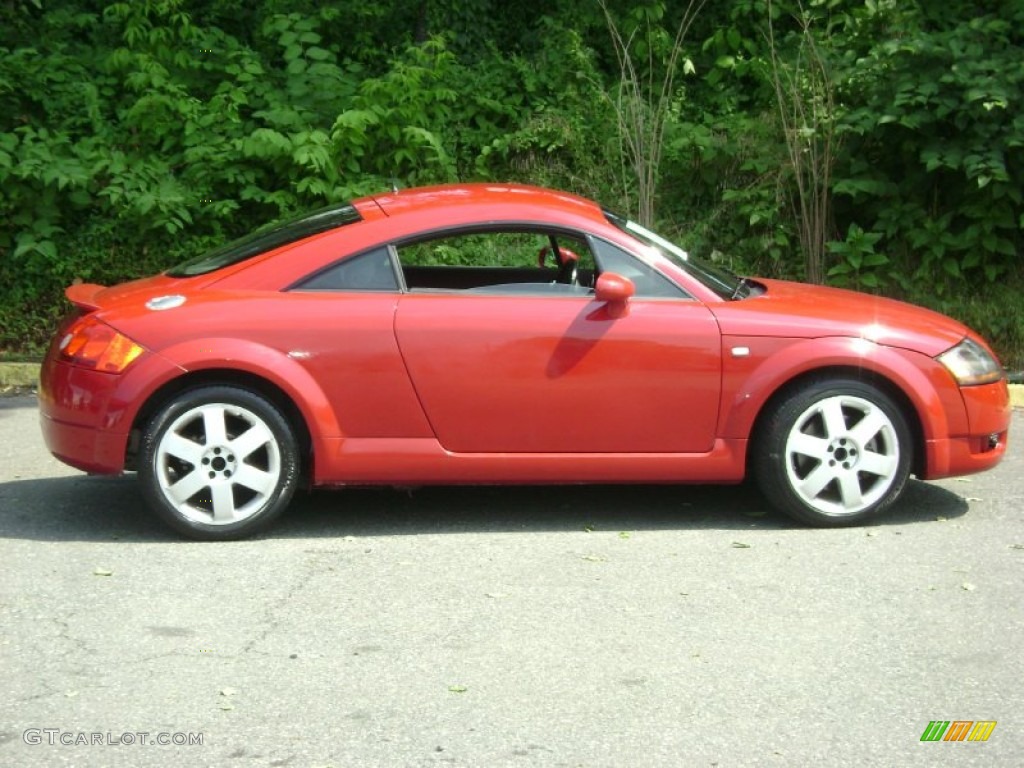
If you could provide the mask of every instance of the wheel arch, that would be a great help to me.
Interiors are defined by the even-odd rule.
[[[750,476],[753,459],[765,434],[764,426],[779,404],[814,381],[847,379],[867,384],[880,390],[896,403],[906,421],[911,433],[912,443],[912,455],[911,472],[920,476],[926,468],[926,440],[921,415],[913,401],[895,381],[876,370],[850,365],[830,365],[805,370],[795,374],[780,384],[763,402],[757,412],[750,431],[750,447],[746,456],[746,475]]]
[[[258,374],[241,369],[212,367],[187,372],[164,383],[151,393],[134,417],[126,448],[125,469],[135,469],[142,432],[149,421],[170,401],[185,391],[219,385],[233,386],[250,391],[265,398],[279,410],[293,429],[300,448],[301,470],[304,477],[313,478],[313,436],[304,414],[293,398],[274,382]]]

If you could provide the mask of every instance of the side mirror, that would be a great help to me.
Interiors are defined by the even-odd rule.
[[[597,301],[613,304],[625,304],[635,293],[635,285],[630,279],[611,272],[604,272],[598,277],[595,287],[595,297]]]

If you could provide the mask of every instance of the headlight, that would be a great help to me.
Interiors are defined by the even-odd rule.
[[[936,358],[947,368],[961,386],[970,386],[990,383],[998,381],[1003,377],[1004,373],[1000,365],[986,349],[976,342],[968,338]]]

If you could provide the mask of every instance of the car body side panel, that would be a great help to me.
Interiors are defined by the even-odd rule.
[[[395,328],[399,344],[422,405],[442,446],[452,452],[621,453],[637,452],[702,453],[712,450],[716,432],[720,381],[720,344],[715,319],[699,301],[630,301],[621,311],[590,298],[473,296],[446,292],[404,295],[400,301]]]
[[[81,369],[48,358],[55,373],[49,377],[44,413],[62,422],[95,429],[111,447],[105,448],[102,460],[86,457],[70,462],[96,472],[118,472],[123,468],[124,448],[133,420],[146,401],[163,386],[179,376],[210,370],[238,371],[260,377],[281,389],[298,407],[314,441],[345,437],[431,437],[433,433],[424,416],[397,349],[393,328],[396,294],[360,294],[203,291],[172,310],[152,311],[141,305],[120,308],[113,319],[119,329],[151,351],[117,377]],[[324,480],[317,465],[314,482]],[[102,318],[111,313],[102,309],[96,314]],[[95,452],[83,445],[78,452]]]
[[[393,331],[397,294],[320,292],[208,291],[179,308],[140,316],[125,324],[132,336],[187,370],[229,367],[264,376],[290,395],[308,418],[311,434],[332,437],[416,437],[432,435],[399,354]],[[219,329],[214,339],[202,332],[206,327]]]

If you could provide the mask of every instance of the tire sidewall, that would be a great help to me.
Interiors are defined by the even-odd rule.
[[[264,528],[280,515],[288,505],[297,486],[300,475],[299,451],[294,433],[287,420],[276,407],[263,397],[248,390],[230,386],[216,385],[185,390],[177,395],[158,410],[143,431],[140,445],[138,474],[143,495],[151,509],[166,523],[179,533],[197,540],[229,540],[248,536]],[[183,414],[197,407],[212,404],[243,407],[263,421],[273,434],[279,454],[280,476],[277,485],[259,510],[239,521],[220,525],[206,524],[184,517],[165,497],[160,481],[160,470],[157,465],[159,445],[170,427]]]
[[[879,514],[894,503],[903,492],[910,473],[913,449],[911,432],[903,411],[889,395],[871,384],[851,379],[827,378],[809,382],[779,402],[770,413],[755,444],[753,467],[755,478],[763,493],[775,507],[798,521],[821,527],[840,527],[857,525]],[[789,436],[797,421],[807,410],[822,400],[839,396],[852,396],[868,401],[884,412],[892,425],[898,450],[898,462],[891,485],[880,499],[863,510],[845,515],[830,515],[807,504],[791,485],[787,470],[787,445]]]

